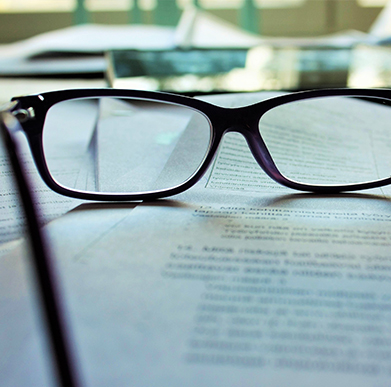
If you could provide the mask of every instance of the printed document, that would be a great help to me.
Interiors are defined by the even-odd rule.
[[[214,190],[182,194],[173,200],[141,205],[132,210],[125,206],[81,208],[51,223],[48,229],[61,278],[80,364],[89,386],[124,385],[211,386],[215,385],[240,386],[314,386],[387,386],[390,376],[390,273],[391,218],[390,201],[375,195],[344,195],[329,197],[302,194],[249,196],[238,193],[222,194]],[[27,375],[12,369],[16,356],[41,353],[42,328],[37,332],[27,307],[31,292],[23,286],[10,293],[11,281],[23,282],[19,252],[0,261],[4,265],[1,294],[8,294],[8,302],[0,301],[10,319],[1,319],[13,337],[31,337],[16,347],[6,339],[2,345],[8,344],[8,355],[3,372],[21,378]],[[45,377],[45,354],[26,361],[26,374],[34,380]],[[23,317],[9,326],[15,313]]]

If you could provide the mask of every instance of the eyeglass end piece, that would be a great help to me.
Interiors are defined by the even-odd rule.
[[[19,109],[12,112],[13,116],[21,123],[23,123],[31,119],[35,118],[35,112],[33,107],[30,107],[26,109]]]

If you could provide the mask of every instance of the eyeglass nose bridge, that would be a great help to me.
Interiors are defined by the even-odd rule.
[[[251,152],[256,162],[269,177],[281,184],[286,185],[286,179],[279,171],[259,131],[258,123],[259,121],[259,117],[255,120],[250,120],[246,117],[241,117],[241,120],[237,115],[236,118],[230,125],[225,127],[222,136],[228,133],[234,132],[239,133],[244,137]]]

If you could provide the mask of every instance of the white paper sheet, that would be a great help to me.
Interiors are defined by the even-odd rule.
[[[350,30],[342,31],[332,34],[314,37],[274,37],[249,33],[228,22],[205,11],[190,6],[185,9],[175,32],[174,38],[177,46],[186,48],[191,47],[252,47],[258,45],[268,45],[276,47],[319,47],[350,48],[359,43],[367,42],[371,43],[375,43],[379,37],[374,34],[373,36],[356,30]]]
[[[63,279],[70,320],[87,386],[122,385],[205,386],[219,385],[236,386],[325,386],[387,386],[389,379],[391,275],[389,262],[391,209],[389,200],[373,195],[342,195],[328,198],[311,195],[222,195],[210,190],[197,190],[172,200],[139,206],[131,212],[123,207],[81,208],[50,224],[49,233]],[[23,353],[32,353],[42,370],[46,362],[36,355],[41,335],[28,324],[26,319],[12,326],[6,321],[7,330],[18,337],[18,330],[29,333],[34,339],[23,344]],[[9,346],[9,361],[2,371],[6,375],[18,375],[21,386],[28,385],[20,374],[20,366],[15,360],[15,344],[6,340],[1,344]],[[1,289],[3,310],[8,316],[28,314],[23,303],[17,307],[6,303]],[[1,264],[20,265],[20,257],[15,253],[6,261],[2,259]],[[18,298],[25,301],[27,289],[18,293]]]
[[[106,62],[104,58],[104,52],[113,49],[120,49],[171,48],[174,43],[174,29],[170,27],[134,25],[127,25],[115,26],[91,24],[87,25],[75,26],[42,34],[20,42],[1,46],[0,74],[5,75],[70,74],[104,72],[106,68]]]
[[[22,236],[24,228],[25,218],[21,210],[17,192],[12,180],[12,174],[8,158],[5,153],[2,142],[0,142],[0,245],[0,256],[2,253],[3,247],[3,243],[17,239]],[[80,204],[80,200],[71,199],[55,193],[45,185],[37,172],[25,139],[21,137],[21,144],[23,144],[23,163],[30,179],[34,185],[34,194],[41,224],[45,224],[61,215]],[[3,249],[7,250],[6,245]]]

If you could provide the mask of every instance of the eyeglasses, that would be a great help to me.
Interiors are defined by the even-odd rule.
[[[208,171],[208,184],[219,177],[228,181],[244,179],[249,185],[260,186],[265,183],[260,167],[273,180],[287,187],[299,190],[328,193],[366,189],[383,186],[391,183],[391,90],[340,89],[299,92],[279,96],[240,108],[224,108],[200,100],[178,95],[154,92],[107,89],[82,89],[49,92],[36,95],[15,98],[9,111],[18,119],[27,138],[40,175],[49,187],[58,193],[75,198],[97,200],[138,200],[155,199],[180,193],[194,185]]]

